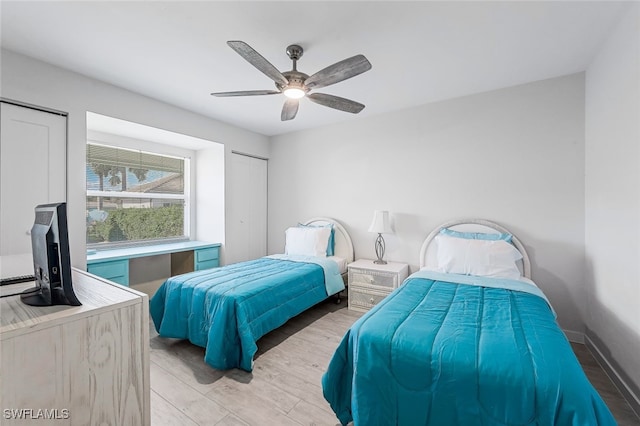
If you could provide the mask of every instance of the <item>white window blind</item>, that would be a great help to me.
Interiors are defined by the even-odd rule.
[[[189,159],[117,147],[88,143],[86,163],[87,210],[87,244],[91,246],[130,243],[139,243],[178,238],[188,238],[189,201],[188,196]]]

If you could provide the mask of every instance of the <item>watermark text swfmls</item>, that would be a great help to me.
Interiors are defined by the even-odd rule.
[[[70,419],[70,410],[65,408],[61,409],[54,408],[52,409],[46,409],[22,408],[17,409],[3,409],[3,418],[7,420],[17,420],[21,419],[30,420],[51,420]]]

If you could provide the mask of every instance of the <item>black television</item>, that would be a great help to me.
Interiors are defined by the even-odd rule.
[[[36,306],[67,305],[77,306],[81,304],[74,292],[72,286],[67,220],[66,203],[43,204],[35,207],[35,218],[31,233],[32,250],[35,282],[36,287],[25,290],[21,295],[21,300],[26,304]]]

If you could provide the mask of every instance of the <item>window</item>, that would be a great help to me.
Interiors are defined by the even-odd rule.
[[[136,244],[189,238],[189,159],[179,157],[103,145],[90,142],[87,146],[86,171],[87,199],[86,220],[86,239],[88,247],[96,247],[132,243]]]

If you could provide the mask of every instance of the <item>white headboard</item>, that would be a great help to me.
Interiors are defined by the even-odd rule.
[[[420,267],[431,266],[436,265],[436,255],[435,244],[431,244],[443,228],[449,228],[456,231],[463,232],[500,233],[507,233],[512,235],[512,243],[515,247],[522,255],[522,260],[518,266],[521,270],[523,276],[530,279],[531,277],[531,270],[530,261],[526,250],[520,241],[512,232],[501,226],[493,222],[482,219],[464,219],[447,222],[435,228],[426,238],[421,248],[420,255]]]
[[[337,221],[333,219],[324,217],[316,217],[301,223],[307,225],[315,224],[318,225],[333,224],[335,232],[335,242],[334,255],[346,259],[348,263],[354,262],[354,256],[355,258],[353,244],[349,234],[343,226]]]

